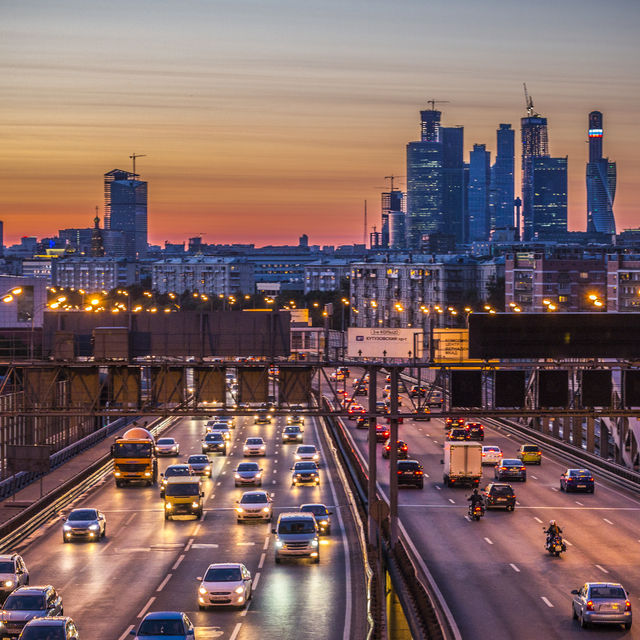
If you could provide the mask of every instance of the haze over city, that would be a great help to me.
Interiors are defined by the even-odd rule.
[[[2,141],[0,213],[7,245],[23,235],[47,236],[62,228],[91,226],[95,206],[103,204],[103,173],[114,168],[129,169],[131,152],[143,154],[136,169],[149,184],[149,241],[160,244],[202,234],[207,242],[254,242],[258,244],[294,242],[303,231],[316,244],[363,242],[362,201],[368,200],[370,227],[378,221],[380,198],[387,174],[405,175],[405,143],[419,139],[419,112],[432,99],[449,101],[439,105],[443,124],[465,126],[465,159],[474,143],[484,143],[495,154],[495,130],[502,121],[516,128],[516,189],[519,193],[519,120],[526,112],[521,82],[526,81],[537,111],[548,118],[551,154],[569,157],[569,230],[586,229],[585,179],[587,114],[596,108],[604,114],[605,152],[619,167],[615,211],[618,230],[637,226],[640,125],[638,121],[637,44],[640,10],[633,0],[606,3],[583,0],[529,4],[492,0],[484,2],[326,2],[315,4],[284,0],[272,2],[112,2],[107,5],[82,2],[2,2]]]

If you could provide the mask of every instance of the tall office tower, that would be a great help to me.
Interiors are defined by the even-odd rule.
[[[464,166],[464,127],[440,127],[440,133],[443,147],[442,174],[442,204],[445,229],[445,233],[454,235],[457,243],[465,242],[465,207],[466,195]]]
[[[489,195],[490,187],[490,155],[484,144],[475,144],[470,154],[468,193],[468,241],[482,241],[488,239],[490,227]]]
[[[616,163],[602,157],[603,127],[603,117],[601,112],[595,110],[589,114],[589,126],[588,130],[589,142],[589,160],[586,167],[587,205],[587,231],[615,235],[616,231],[615,219],[613,209],[616,187]]]
[[[532,234],[531,238],[536,237],[552,239],[557,233],[567,233],[567,158],[535,157],[531,161],[532,175],[531,184],[532,194],[531,205],[532,209],[529,221],[529,229]],[[527,221],[525,217],[525,231],[527,228]]]
[[[134,258],[145,255],[147,250],[147,182],[139,180],[131,172],[115,169],[104,174],[105,213],[104,220],[105,231],[119,232],[123,237],[122,249],[123,255],[118,257]],[[107,237],[114,234],[107,234]]]
[[[405,195],[402,191],[396,190],[381,193],[381,218],[382,222],[381,229],[381,244],[384,249],[390,247],[390,220],[392,212],[400,212],[404,219],[404,205]],[[405,241],[403,238],[401,241],[401,247],[404,247]]]
[[[491,208],[490,225],[491,229],[499,228],[514,227],[514,177],[515,155],[515,133],[510,124],[500,124],[497,133],[497,152],[491,175]]]

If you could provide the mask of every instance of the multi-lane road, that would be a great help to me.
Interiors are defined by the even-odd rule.
[[[304,442],[322,448],[321,486],[291,488],[290,470],[296,445],[280,443],[285,418],[274,418],[272,425],[255,425],[252,418],[237,418],[237,428],[233,430],[229,456],[212,455],[212,478],[205,480],[205,510],[201,520],[185,517],[165,522],[158,487],[138,487],[116,488],[111,476],[72,506],[98,507],[107,517],[107,536],[102,542],[63,544],[60,519],[51,522],[21,549],[31,574],[31,584],[53,584],[63,596],[65,614],[73,617],[84,640],[123,640],[149,610],[177,610],[186,612],[196,627],[196,639],[223,638],[250,640],[257,638],[327,638],[343,640],[364,635],[358,621],[365,620],[358,541],[341,482],[325,440],[314,419],[306,418]],[[333,510],[332,534],[321,539],[321,563],[315,566],[306,560],[275,564],[272,529],[279,512],[295,510],[304,502],[323,502]],[[233,470],[242,459],[242,445],[246,437],[262,435],[267,443],[267,456],[262,460],[264,489],[273,496],[274,524],[236,523],[235,502],[247,488],[234,488]],[[197,604],[198,579],[211,562],[243,562],[252,573],[254,582],[253,596],[246,610],[222,608],[199,612]],[[181,445],[181,457],[160,460],[160,472],[168,465],[185,461],[190,453],[200,453],[200,442],[204,429],[204,420],[183,419],[163,434],[175,437]]]
[[[443,420],[434,418],[429,422],[405,420],[399,427],[399,437],[408,443],[410,456],[424,463],[425,489],[399,488],[399,515],[401,523],[415,549],[435,579],[465,639],[562,639],[585,636],[577,621],[572,620],[570,592],[588,581],[621,582],[631,593],[632,606],[639,616],[640,609],[640,497],[601,478],[595,472],[596,485],[595,494],[559,492],[559,478],[563,469],[573,466],[543,449],[543,464],[529,467],[526,483],[512,482],[517,498],[515,512],[490,510],[479,523],[466,519],[469,489],[444,487],[442,479],[442,455],[445,432]],[[551,557],[544,549],[544,527],[555,518],[565,532],[568,550],[561,558]],[[506,457],[515,457],[518,447],[525,442],[497,428],[485,427],[485,444],[499,445]],[[588,630],[588,637],[640,638],[640,620],[629,632],[617,627],[599,627]],[[355,429],[355,421],[345,420],[348,431],[363,459],[368,458],[367,431]],[[378,462],[378,480],[381,491],[388,497],[389,481],[389,462],[379,457]],[[481,487],[493,479],[493,467],[485,466]],[[359,401],[366,406],[367,397],[359,397]],[[405,394],[404,407],[410,404]]]

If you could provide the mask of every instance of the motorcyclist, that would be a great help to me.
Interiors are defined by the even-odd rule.
[[[467,499],[470,503],[470,510],[472,513],[476,505],[480,505],[480,506],[484,512],[484,500],[483,496],[479,494],[477,487]]]
[[[561,537],[562,533],[562,530],[557,523],[556,520],[550,520],[549,527],[544,531],[547,535],[547,546],[555,536]]]

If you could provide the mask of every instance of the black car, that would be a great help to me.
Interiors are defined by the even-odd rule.
[[[484,426],[480,423],[470,422],[465,425],[465,428],[468,434],[468,439],[471,440],[484,441]]]
[[[390,435],[389,427],[382,425],[376,425],[376,442],[381,443],[386,442]]]
[[[206,453],[210,452],[219,453],[223,455],[227,455],[227,441],[221,433],[215,432],[217,433],[210,433],[206,434],[204,439],[202,442],[202,453]]]
[[[513,489],[511,485],[506,483],[491,483],[486,486],[482,493],[485,500],[485,504],[487,508],[504,508],[508,511],[513,511],[515,507],[516,497]]]
[[[356,420],[356,428],[361,429],[367,429],[369,425],[369,418],[365,416],[359,416]]]
[[[526,466],[518,459],[504,459],[494,467],[494,477],[496,480],[511,479],[518,479],[522,481],[526,481]]]
[[[422,465],[417,460],[399,460],[397,464],[397,480],[398,486],[414,486],[422,490],[424,486],[424,474]]]
[[[408,459],[408,446],[403,440],[398,440],[396,443],[397,459]],[[383,448],[382,453],[382,457],[388,459],[390,456],[391,446],[391,441],[387,440]]]
[[[417,385],[413,385],[410,389],[409,393],[410,397],[415,398],[424,398],[426,395],[426,388],[422,386]]]
[[[464,428],[460,428],[459,427],[450,429],[445,438],[450,441],[464,441],[469,440],[469,432]]]
[[[560,490],[565,492],[574,491],[580,491],[594,493],[595,487],[594,477],[588,469],[566,469],[560,477]]]
[[[292,425],[284,428],[282,436],[282,443],[302,443],[303,439],[302,429],[296,425]]]

